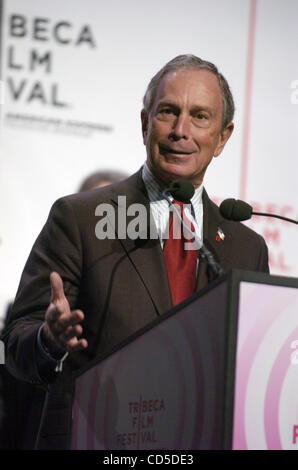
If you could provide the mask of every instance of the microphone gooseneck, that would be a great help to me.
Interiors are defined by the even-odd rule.
[[[213,255],[209,249],[207,249],[202,240],[198,236],[196,232],[192,232],[190,228],[184,222],[179,211],[168,197],[169,192],[176,200],[186,203],[189,203],[195,191],[194,186],[187,180],[177,180],[172,182],[170,186],[163,191],[163,195],[168,202],[170,206],[174,209],[178,217],[180,222],[186,230],[190,233],[192,237],[195,241],[192,243],[195,243],[194,248],[197,248],[198,254],[199,259],[205,261],[208,267],[207,272],[209,282],[215,279],[224,272],[219,263],[215,260]]]

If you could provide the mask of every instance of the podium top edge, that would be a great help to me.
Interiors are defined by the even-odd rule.
[[[281,286],[290,287],[298,287],[298,277],[290,277],[278,275],[273,275],[268,273],[249,271],[233,269],[229,272],[224,280],[229,277],[231,278],[232,282],[242,282],[240,281],[255,283],[261,283],[265,284]]]

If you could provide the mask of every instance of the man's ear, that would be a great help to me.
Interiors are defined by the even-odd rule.
[[[148,115],[144,108],[141,112],[142,132],[144,145],[146,145],[146,141],[148,128]]]
[[[234,127],[234,123],[232,122],[231,122],[221,131],[218,144],[214,152],[214,157],[215,157],[219,156],[223,149],[226,143],[230,137],[233,131]]]

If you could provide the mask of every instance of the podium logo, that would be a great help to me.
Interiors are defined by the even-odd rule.
[[[0,341],[0,364],[2,364],[2,366],[5,362],[5,350],[3,341]]]
[[[291,349],[295,349],[294,350],[291,354],[291,364],[296,365],[298,365],[298,340],[294,340],[291,344]]]

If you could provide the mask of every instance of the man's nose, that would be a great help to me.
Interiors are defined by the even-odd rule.
[[[173,124],[172,130],[171,132],[171,136],[174,140],[185,139],[187,140],[190,136],[190,127],[191,123],[190,122],[189,117],[181,113],[176,118]]]

